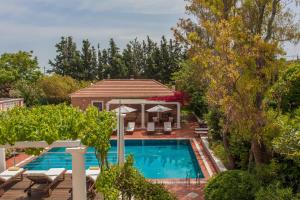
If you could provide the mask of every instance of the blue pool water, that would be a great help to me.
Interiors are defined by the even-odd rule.
[[[131,154],[134,156],[135,166],[147,178],[186,178],[188,174],[189,178],[204,177],[199,166],[189,140],[125,140],[125,154],[127,155]],[[65,148],[63,147],[51,148],[47,153],[40,156],[36,159],[26,165],[25,168],[29,170],[46,170],[50,168],[54,168],[63,167],[67,169],[72,169],[71,155],[65,152]],[[85,156],[86,168],[93,166],[97,166],[98,162],[95,156],[93,148],[89,147]],[[110,163],[117,163],[117,145],[116,140],[112,140],[110,150],[108,154],[108,159]]]

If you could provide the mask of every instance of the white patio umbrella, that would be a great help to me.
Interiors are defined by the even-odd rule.
[[[172,110],[172,109],[169,108],[161,105],[156,105],[158,106],[155,106],[149,109],[147,109],[147,112],[157,112],[157,117],[159,120],[159,114],[160,112],[164,112]]]
[[[136,109],[123,105],[119,107],[113,110],[113,111],[119,113],[117,112],[121,112],[121,114],[124,114],[136,111]]]

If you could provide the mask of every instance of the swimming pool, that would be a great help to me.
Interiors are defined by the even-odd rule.
[[[203,174],[199,166],[189,140],[181,140],[125,140],[125,155],[133,154],[135,162],[135,167],[147,178],[157,179],[158,178],[185,178],[187,177],[194,178],[198,177],[203,178]],[[67,169],[72,169],[72,164],[71,155],[65,152],[65,147],[57,147],[51,149],[46,153],[24,166],[25,169],[32,170],[46,170],[50,168],[54,168],[63,167]],[[93,148],[89,147],[85,156],[86,169],[92,166],[97,166],[98,162],[95,156]],[[117,144],[116,140],[111,140],[111,147],[108,156],[109,163],[117,163]]]

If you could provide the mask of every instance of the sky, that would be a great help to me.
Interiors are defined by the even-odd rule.
[[[19,50],[30,51],[32,50],[39,60],[40,66],[48,68],[48,60],[55,58],[55,44],[59,41],[61,36],[73,36],[78,45],[84,39],[88,39],[96,46],[98,42],[102,48],[107,47],[110,38],[114,38],[118,45],[122,48],[129,41],[135,38],[144,39],[148,35],[155,40],[159,40],[163,34],[168,37],[172,37],[171,27],[175,26],[179,18],[185,16],[185,0],[0,0],[0,54],[7,52],[15,52]],[[293,57],[300,53],[300,45],[286,44],[287,57]],[[298,20],[300,7],[294,8],[298,14]]]

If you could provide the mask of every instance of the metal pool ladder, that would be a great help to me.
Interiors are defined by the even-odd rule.
[[[197,175],[196,180],[196,184],[200,184],[201,175],[202,174],[198,172]]]
[[[186,173],[186,185],[190,185],[191,183],[191,174],[188,170]]]

